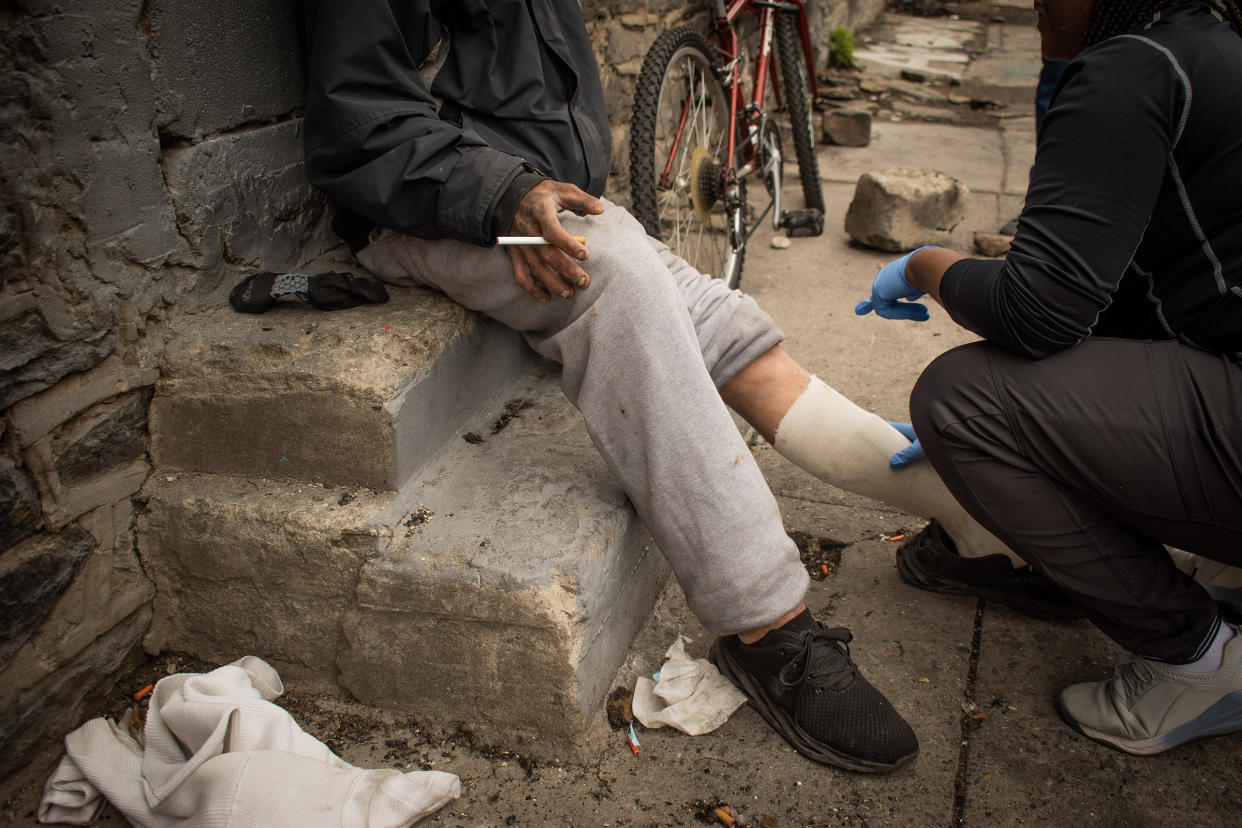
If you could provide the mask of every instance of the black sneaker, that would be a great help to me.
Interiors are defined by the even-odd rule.
[[[733,636],[716,639],[708,656],[727,678],[748,695],[751,706],[800,753],[814,761],[862,772],[890,771],[915,758],[919,746],[914,732],[885,698],[861,675],[849,654],[850,632],[844,628],[825,628],[806,610],[801,615],[749,646]]]
[[[921,531],[897,550],[896,559],[900,576],[909,584],[934,592],[971,596],[998,602],[1026,615],[1043,620],[1069,620],[1085,618],[1085,614],[1058,585],[1029,566],[1014,567],[1010,558],[1000,554],[977,557],[963,557],[957,553],[954,543],[934,519]]]

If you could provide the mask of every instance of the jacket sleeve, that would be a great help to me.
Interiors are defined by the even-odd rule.
[[[1026,201],[1011,248],[1004,262],[962,260],[950,267],[941,283],[941,299],[955,321],[998,345],[1028,357],[1041,358],[1074,345],[1090,334],[1101,312],[1110,304],[1149,223],[1188,102],[1183,83],[1167,55],[1152,43],[1127,36],[1109,40],[1073,61],[1067,68],[1041,128]]]
[[[339,205],[379,225],[422,238],[450,237],[485,246],[494,242],[493,214],[504,193],[521,172],[532,170],[521,158],[488,146],[478,135],[440,118],[433,98],[417,73],[418,65],[439,37],[439,29],[426,1],[372,0],[305,0],[308,75],[304,143],[308,179]]]

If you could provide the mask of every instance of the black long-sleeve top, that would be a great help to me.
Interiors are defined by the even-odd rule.
[[[602,194],[609,167],[610,135],[598,67],[577,1],[568,0],[304,0],[308,75],[304,143],[310,182],[367,226],[379,225],[424,238],[451,237],[478,244],[492,243],[497,227],[506,228],[517,206],[512,192],[545,176],[576,184],[593,195]],[[419,67],[446,32],[449,46],[446,58],[429,88],[419,76]]]
[[[1040,130],[1026,202],[1010,252],[1003,262],[967,259],[950,266],[941,283],[941,299],[955,321],[1000,346],[1037,359],[1072,346],[1091,335],[1141,339],[1176,339],[1242,360],[1242,38],[1196,2],[1168,10],[1146,29],[1102,41],[1068,64]]]

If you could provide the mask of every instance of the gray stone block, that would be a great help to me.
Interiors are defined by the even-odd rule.
[[[633,635],[651,607],[669,570],[592,445],[579,416],[557,390],[554,378],[537,378],[498,398],[494,409],[460,425],[456,437],[419,477],[395,494],[210,475],[154,475],[143,492],[148,506],[139,523],[143,566],[158,588],[148,650],[173,649],[218,662],[251,653],[267,658],[291,680],[325,691],[344,688],[363,702],[400,713],[415,713],[429,729],[447,732],[463,724],[484,742],[504,742],[536,755],[551,756],[593,747],[604,732],[602,702]],[[489,427],[506,411],[517,411],[496,434]],[[466,429],[483,435],[479,443],[460,439]],[[509,396],[530,406],[500,407]]]
[[[864,147],[870,144],[872,118],[871,113],[863,110],[831,110],[824,113],[822,125],[822,138],[827,143],[846,146]]]
[[[607,63],[614,64],[623,63],[630,60],[643,58],[658,34],[654,28],[646,29],[614,21],[608,24],[606,59]]]
[[[7,457],[0,456],[0,553],[37,531],[42,514],[39,497],[30,478]]]
[[[53,497],[44,500],[43,504],[48,526],[57,530],[79,517],[97,508],[113,504],[125,499],[138,492],[151,469],[145,459],[134,460],[125,466],[72,487],[61,486],[60,481],[52,474],[44,483],[45,487],[53,492]]]
[[[144,569],[156,585],[155,618],[144,645],[153,653],[171,648],[224,664],[246,654],[261,656],[308,685],[323,689],[336,685],[335,657],[341,616],[352,597],[360,568],[377,551],[379,529],[368,521],[392,496],[306,484],[282,485],[268,481],[218,475],[153,475],[142,492],[148,508],[138,519],[138,550]]]
[[[311,188],[303,172],[302,121],[298,119],[267,127],[224,136],[165,152],[163,162],[168,191],[176,207],[180,232],[191,240],[201,255],[203,268],[210,271],[224,262],[275,271],[294,269],[340,243],[328,226],[325,199]]]
[[[102,708],[118,676],[133,667],[140,650],[141,637],[151,619],[150,608],[141,608],[112,628],[70,662],[17,693],[0,724],[0,777],[5,777],[29,757],[36,745],[50,737],[67,733]]]
[[[159,97],[159,121],[162,132],[192,139],[282,117],[302,105],[303,98],[303,73],[296,0],[217,0],[203,5],[172,0],[150,0],[143,26],[152,50],[153,77]]]
[[[54,336],[40,316],[32,311],[0,325],[0,376],[0,411],[37,393],[47,390],[69,375],[89,370],[99,364],[116,348],[116,335],[107,329],[87,332],[80,340],[64,342]]]
[[[151,396],[151,388],[139,390],[94,407],[66,425],[53,440],[52,447],[56,471],[61,487],[72,487],[95,479],[105,474],[119,469],[146,455],[147,406]]]
[[[388,303],[328,313],[285,302],[263,315],[237,314],[227,307],[181,319],[151,411],[152,453],[157,465],[167,469],[245,475],[395,490],[425,463],[470,414],[499,387],[519,378],[531,365],[532,356],[517,334],[470,313],[440,295],[414,290],[393,290]]]
[[[897,168],[863,174],[859,180],[845,219],[845,231],[856,241],[864,245],[891,252],[907,251],[926,245],[942,243],[965,215],[969,200],[969,191],[965,184],[938,171]]]
[[[517,398],[530,405],[502,431],[480,443],[456,443],[430,467],[419,483],[401,493],[409,512],[397,516],[393,541],[363,568],[356,599],[343,618],[343,643],[338,660],[343,683],[359,701],[414,713],[438,727],[467,722],[478,737],[539,752],[541,741],[587,748],[598,733],[600,705],[636,631],[647,616],[669,569],[590,441],[579,416],[548,379]]]
[[[13,656],[38,628],[52,610],[54,603],[71,581],[78,566],[94,547],[94,540],[89,534],[75,527],[58,535],[39,537],[7,552],[0,559],[0,628],[5,629],[5,637],[0,643],[0,669],[6,667]]]

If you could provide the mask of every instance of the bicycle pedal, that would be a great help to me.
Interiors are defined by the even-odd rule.
[[[818,209],[802,209],[783,212],[779,224],[785,229],[789,237],[805,237],[822,235],[824,228],[823,214]]]

